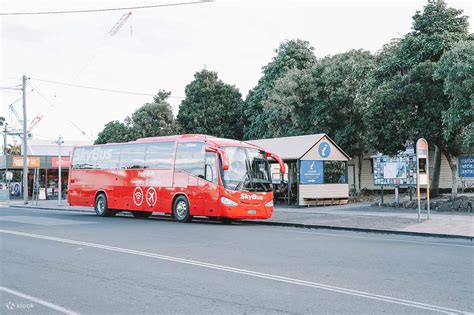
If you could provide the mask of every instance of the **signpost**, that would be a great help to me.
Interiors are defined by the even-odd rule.
[[[420,193],[421,186],[426,186],[426,201],[427,219],[430,220],[430,207],[429,184],[429,169],[428,142],[423,138],[419,138],[416,144],[417,170],[417,188],[418,210],[418,222],[421,222],[421,191]]]
[[[459,157],[458,168],[458,173],[462,183],[462,190],[464,193],[465,183],[465,182],[470,180],[473,181],[474,179],[474,155],[468,155],[470,156],[465,155],[467,156],[461,156]]]

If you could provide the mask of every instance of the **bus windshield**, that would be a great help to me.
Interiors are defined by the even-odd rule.
[[[223,182],[225,187],[232,190],[245,191],[266,191],[271,191],[272,187],[269,164],[264,152],[256,149],[241,147],[223,147],[227,154],[229,159],[229,169],[222,172],[223,176]]]

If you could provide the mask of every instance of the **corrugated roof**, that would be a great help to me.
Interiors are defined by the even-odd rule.
[[[316,134],[297,136],[275,138],[267,139],[245,141],[259,146],[264,148],[270,152],[278,154],[283,160],[296,160],[302,157],[313,146],[325,136],[329,139],[326,134],[322,133],[320,134]]]

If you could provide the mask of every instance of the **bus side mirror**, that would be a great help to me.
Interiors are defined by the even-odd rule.
[[[268,157],[273,159],[279,163],[281,175],[282,174],[284,175],[286,171],[286,167],[284,162],[282,158],[281,160],[281,157],[274,153],[266,152],[265,151],[265,155]]]
[[[228,157],[227,152],[218,148],[209,146],[210,147],[206,147],[206,151],[209,152],[214,152],[218,153],[220,158],[222,162],[222,166],[223,170],[228,170],[229,168],[229,161]]]
[[[227,152],[223,150],[219,150],[219,154],[221,158],[223,170],[228,170],[229,168],[229,161],[228,157]]]

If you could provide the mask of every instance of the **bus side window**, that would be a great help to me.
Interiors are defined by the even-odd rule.
[[[146,145],[144,144],[128,144],[122,146],[120,157],[120,169],[137,169],[144,168],[145,153]]]
[[[145,159],[145,168],[156,169],[171,169],[172,167],[175,142],[160,142],[156,143],[151,143],[147,144],[146,154]]]
[[[176,154],[175,170],[178,171],[186,172],[197,177],[205,178],[204,169],[205,171],[205,147],[204,143],[188,142],[178,143]]]
[[[217,184],[217,177],[216,158],[216,154],[212,152],[206,152],[205,167],[205,179],[216,184]]]

